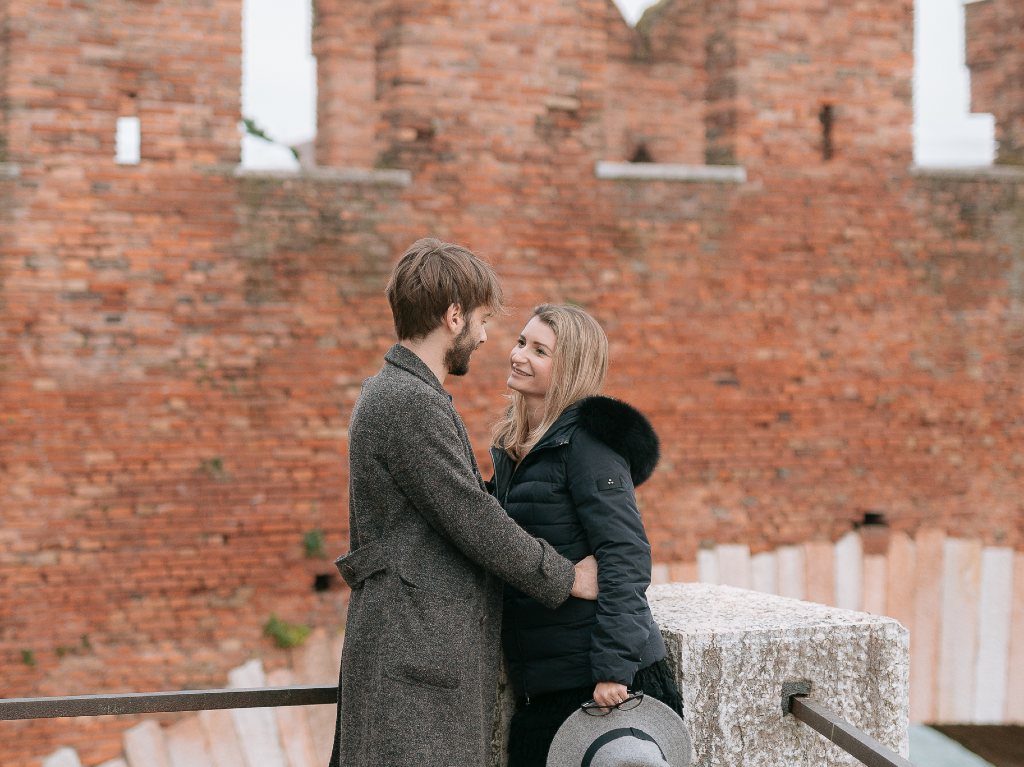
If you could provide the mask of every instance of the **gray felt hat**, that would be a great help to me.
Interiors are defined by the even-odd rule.
[[[638,706],[629,710],[613,710],[604,716],[590,716],[579,709],[568,717],[558,730],[548,753],[546,767],[686,767],[692,760],[691,740],[682,720],[670,707],[647,695]]]

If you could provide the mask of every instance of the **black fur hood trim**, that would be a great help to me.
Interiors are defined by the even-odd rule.
[[[581,400],[578,407],[578,425],[629,461],[633,485],[638,487],[652,475],[660,456],[658,437],[649,421],[642,413],[625,402],[604,396],[593,396]]]

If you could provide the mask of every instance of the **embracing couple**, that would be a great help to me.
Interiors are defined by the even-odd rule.
[[[546,305],[536,308],[509,354],[510,405],[495,427],[491,452],[496,473],[490,482],[483,481],[464,425],[444,387],[447,376],[466,375],[473,352],[486,340],[487,319],[502,310],[502,291],[493,269],[461,246],[426,238],[413,244],[394,268],[387,290],[399,342],[387,352],[382,370],[363,384],[350,424],[350,553],[338,560],[339,569],[352,590],[345,635],[333,767],[483,766],[489,762],[502,649],[518,701],[509,736],[509,767],[545,766],[557,730],[584,704],[599,714],[638,705],[640,691],[681,715],[681,698],[665,661],[665,647],[644,595],[652,572],[649,548],[633,489],[651,475],[657,461],[658,441],[647,419],[628,405],[600,395],[608,364],[608,341],[598,322],[578,307]],[[649,764],[673,764],[661,750]]]

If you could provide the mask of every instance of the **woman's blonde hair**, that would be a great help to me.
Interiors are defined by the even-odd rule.
[[[570,305],[543,304],[535,308],[532,315],[551,328],[556,338],[552,359],[551,384],[546,396],[542,418],[532,429],[528,425],[526,400],[521,393],[514,391],[509,394],[510,403],[502,419],[495,425],[492,435],[493,444],[506,452],[517,461],[521,461],[566,409],[580,400],[600,393],[608,369],[608,341],[604,331],[596,320],[581,308]]]

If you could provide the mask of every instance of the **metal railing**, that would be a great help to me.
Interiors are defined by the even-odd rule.
[[[804,682],[784,684],[782,704],[784,713],[793,715],[796,719],[809,726],[868,767],[916,767],[913,763],[879,742],[818,702],[807,697],[811,691],[811,684]]]
[[[304,685],[285,687],[237,689],[224,689],[59,697],[2,699],[0,703],[0,721],[211,710],[337,704],[338,688],[332,685]],[[812,690],[809,683],[797,682],[784,685],[782,691],[782,707],[784,711],[815,730],[868,767],[915,767],[912,763],[808,696]]]
[[[222,689],[61,697],[0,699],[0,721],[107,715],[138,714],[229,709],[337,704],[338,686],[303,685],[285,687],[235,689]]]

